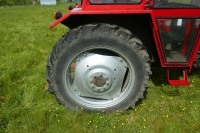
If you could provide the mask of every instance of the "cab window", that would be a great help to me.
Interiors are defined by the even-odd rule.
[[[199,8],[200,6],[200,0],[154,0],[154,7],[157,8]]]
[[[134,4],[139,3],[142,1],[140,0],[90,0],[90,3],[95,4]]]

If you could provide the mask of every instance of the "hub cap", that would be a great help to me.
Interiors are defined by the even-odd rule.
[[[86,106],[92,108],[105,108],[110,107],[124,100],[131,91],[131,87],[134,83],[135,79],[135,75],[133,70],[128,64],[126,60],[121,57],[117,55],[113,54],[106,55],[87,51],[76,56],[74,60],[72,60],[70,65],[67,68],[67,78],[66,76],[68,86],[69,90],[65,90],[69,93],[73,99],[81,105]]]
[[[75,77],[74,87],[76,91],[80,96],[85,97],[95,98],[102,99],[112,99],[116,97],[121,93],[124,76],[126,72],[126,64],[120,57],[114,56],[108,56],[90,53],[89,54],[85,54],[78,58],[76,62]]]

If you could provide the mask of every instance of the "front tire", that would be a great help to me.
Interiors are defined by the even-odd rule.
[[[137,37],[133,36],[131,32],[121,27],[115,25],[105,24],[88,24],[71,30],[59,40],[50,54],[47,67],[47,80],[49,84],[49,90],[56,95],[57,99],[63,104],[71,109],[76,110],[83,109],[89,111],[103,111],[108,112],[116,110],[125,110],[130,107],[134,107],[136,102],[141,98],[142,100],[145,89],[150,85],[148,83],[150,71],[149,56],[141,42]]]

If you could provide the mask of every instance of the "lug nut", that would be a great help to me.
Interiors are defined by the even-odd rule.
[[[94,80],[90,79],[90,83],[93,83],[93,81]]]
[[[102,76],[107,80],[108,80],[108,76],[104,75]]]

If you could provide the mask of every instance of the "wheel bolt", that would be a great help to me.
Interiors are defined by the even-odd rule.
[[[102,74],[100,74],[100,77],[102,77]]]
[[[108,76],[104,76],[105,79],[108,80]]]

